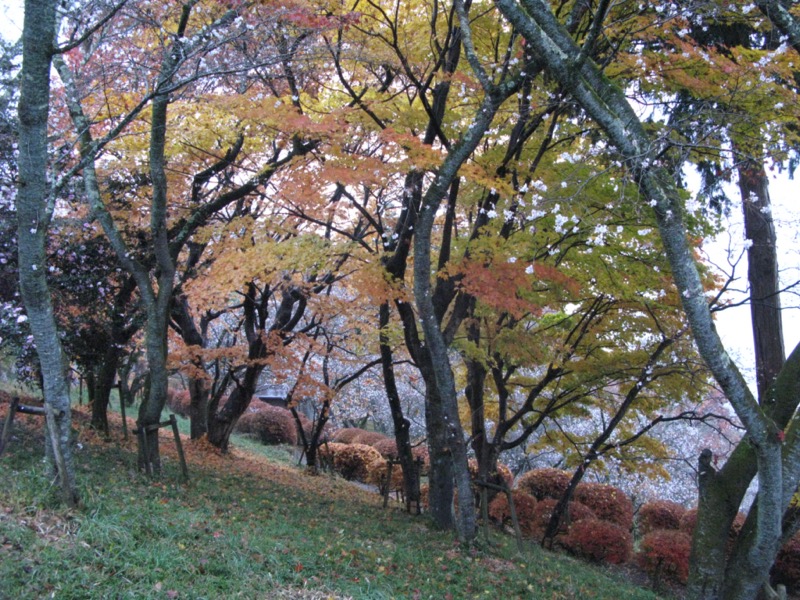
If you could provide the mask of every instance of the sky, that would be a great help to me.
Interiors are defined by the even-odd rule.
[[[777,234],[782,286],[787,286],[800,279],[800,183],[789,178],[787,173],[774,172],[771,178],[770,191]],[[717,314],[717,328],[732,357],[743,372],[754,390],[755,381],[752,334],[750,327],[750,310],[748,305],[725,309]],[[744,239],[740,208],[735,205],[739,190],[732,188],[728,193],[734,201],[734,207],[722,234],[713,240],[707,240],[703,246],[709,260],[720,267],[725,272],[730,272],[730,263],[735,263],[744,250]],[[782,296],[784,340],[787,356],[800,341],[800,288],[795,295],[786,292]],[[22,29],[23,0],[0,0],[0,34],[7,39],[19,39]],[[736,270],[739,279],[731,286],[735,291],[726,296],[733,304],[745,297],[746,285],[746,262],[742,261]]]

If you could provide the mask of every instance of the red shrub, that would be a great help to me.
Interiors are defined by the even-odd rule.
[[[237,432],[255,435],[263,444],[297,444],[297,431],[294,419],[288,410],[278,407],[266,405],[256,412],[248,412],[242,415],[238,421],[236,427]]]
[[[627,561],[632,549],[632,541],[630,533],[626,530],[612,522],[595,519],[585,519],[572,524],[567,535],[561,540],[561,544],[572,553],[583,558],[596,562],[602,562],[614,564],[621,564]]]
[[[586,505],[594,512],[598,519],[612,522],[627,530],[632,529],[633,519],[633,506],[629,497],[621,490],[611,485],[596,483],[581,483],[575,488],[574,499]]]
[[[512,495],[515,511],[522,534],[529,537],[533,537],[536,533],[534,512],[537,504],[536,499],[531,495],[521,491],[514,491]],[[499,493],[488,506],[489,518],[501,527],[512,522],[510,509],[508,503],[507,494],[503,493]]]
[[[691,536],[684,532],[675,529],[667,530],[654,529],[642,538],[637,556],[637,562],[644,570],[652,575],[657,582],[663,577],[685,584],[688,578],[690,553],[691,549]]]
[[[697,508],[693,508],[685,511],[683,515],[680,520],[679,529],[684,532],[691,536],[693,533],[696,525],[697,517]]]
[[[668,500],[659,500],[645,503],[640,509],[637,515],[638,532],[642,536],[654,530],[676,530],[680,529],[681,519],[687,511],[682,505]]]
[[[349,443],[354,443],[372,446],[377,442],[389,439],[385,434],[374,431],[370,431],[362,430],[353,437]]]
[[[772,579],[774,584],[783,584],[792,592],[796,592],[800,586],[800,533],[793,536],[779,551],[774,565],[772,569]]]
[[[368,469],[368,465],[377,460],[382,458],[379,452],[370,446],[359,444],[348,444],[336,450],[333,459],[334,470],[346,479],[364,482],[367,480]]]
[[[187,390],[177,390],[170,388],[167,392],[167,399],[166,404],[171,411],[176,414],[183,417],[188,417],[190,413],[190,405],[191,401],[190,392]]]
[[[569,485],[572,475],[568,472],[553,468],[538,468],[527,472],[521,475],[518,479],[515,487],[532,495],[538,500],[546,498],[561,498]]]
[[[552,513],[559,501],[550,497],[537,502],[533,515],[533,525],[537,536],[544,534],[552,516]],[[592,519],[597,519],[592,510],[580,502],[572,501],[568,505],[566,518],[562,519],[559,532],[565,534],[570,524],[583,520]]]
[[[331,441],[338,443],[348,444],[353,442],[353,439],[358,435],[366,431],[359,428],[345,428],[334,431],[331,437]]]

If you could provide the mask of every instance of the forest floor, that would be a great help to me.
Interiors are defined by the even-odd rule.
[[[110,414],[112,434],[107,440],[89,428],[86,407],[76,407],[74,415],[76,462],[82,502],[80,509],[68,510],[59,506],[57,487],[49,478],[43,459],[42,417],[17,413],[11,440],[0,459],[0,600],[36,598],[139,598],[390,599],[530,598],[535,599],[654,599],[660,597],[642,586],[647,580],[632,565],[612,569],[591,565],[562,554],[544,551],[534,541],[526,541],[520,553],[513,538],[495,529],[474,548],[461,548],[451,533],[434,531],[427,517],[407,515],[397,503],[384,509],[379,495],[331,475],[309,476],[285,449],[268,449],[237,439],[229,453],[221,454],[208,444],[182,438],[191,478],[183,482],[171,429],[162,429],[160,443],[165,468],[158,479],[147,478],[137,470],[134,438],[123,439],[120,416]],[[0,428],[8,412],[8,396],[0,391]]]

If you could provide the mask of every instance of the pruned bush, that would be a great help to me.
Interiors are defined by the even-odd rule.
[[[511,493],[516,514],[520,529],[523,535],[530,537],[536,536],[537,531],[535,525],[535,512],[537,501],[534,497],[523,491],[518,490]],[[490,519],[501,527],[508,524],[512,521],[510,509],[507,494],[503,493],[498,493],[489,505],[488,510]]]
[[[594,512],[598,519],[612,522],[627,530],[632,529],[633,519],[633,506],[629,497],[621,490],[611,485],[598,483],[581,483],[575,488],[574,499],[586,505]]]
[[[386,491],[388,485],[388,492],[404,491],[403,471],[400,465],[394,465],[392,468],[391,478],[387,484],[386,480],[388,473],[388,461],[381,456],[367,465],[367,475],[364,482],[377,486],[382,493]]]
[[[370,446],[359,444],[348,444],[337,450],[333,457],[334,470],[346,479],[364,482],[367,480],[368,470],[368,465],[373,462],[382,458],[379,452]]]
[[[546,498],[561,498],[568,487],[571,479],[571,474],[565,471],[547,467],[534,469],[523,474],[519,477],[516,483],[516,488],[532,495],[538,500],[542,500]]]
[[[632,551],[632,540],[631,535],[627,530],[612,522],[598,519],[585,519],[572,524],[567,535],[561,539],[561,545],[573,554],[591,561],[600,563],[621,564],[627,561]]]
[[[774,565],[772,569],[772,582],[775,584],[784,584],[791,593],[796,593],[800,588],[800,533],[793,536],[779,551]]]
[[[283,444],[297,445],[297,428],[293,417],[288,410],[274,406],[266,405],[255,412],[248,412],[242,415],[238,421],[236,427],[237,432],[248,434],[258,438],[264,445]]]
[[[385,434],[373,431],[362,430],[351,439],[350,443],[362,444],[372,446],[377,442],[389,439]]]
[[[191,398],[189,390],[177,390],[170,387],[167,392],[167,398],[166,403],[168,408],[174,413],[183,417],[188,417],[190,413]]]
[[[684,532],[691,536],[693,533],[696,526],[697,516],[697,508],[692,508],[685,511],[680,520],[679,529]]]
[[[317,454],[320,464],[323,469],[327,468],[334,469],[334,457],[340,450],[348,446],[347,445],[333,442],[328,442],[321,445],[317,450]]]
[[[366,431],[359,428],[343,428],[333,432],[330,440],[337,443],[348,444],[352,443],[355,437]]]
[[[396,441],[390,438],[388,438],[378,441],[371,445],[386,459],[398,457],[398,451]]]
[[[643,536],[654,530],[676,530],[680,529],[681,520],[686,511],[684,507],[678,503],[666,500],[658,500],[644,503],[637,514],[638,533]]]
[[[553,498],[545,498],[542,500],[538,501],[533,514],[533,526],[537,536],[544,534],[552,516],[552,513],[559,501]],[[571,501],[567,507],[567,513],[560,524],[559,531],[562,534],[566,532],[570,524],[583,520],[592,519],[596,519],[596,516],[591,509],[579,502]]]
[[[663,578],[683,584],[687,583],[689,568],[689,561],[691,549],[691,536],[684,532],[676,529],[655,529],[646,534],[641,540],[636,557],[637,562],[641,568],[653,577],[657,586]]]

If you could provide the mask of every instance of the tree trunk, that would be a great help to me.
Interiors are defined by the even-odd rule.
[[[410,423],[404,416],[394,374],[392,351],[385,334],[385,328],[389,326],[390,316],[389,302],[384,302],[379,307],[380,344],[381,360],[384,384],[386,392],[394,427],[394,434],[398,455],[403,473],[404,494],[408,506],[413,502],[419,501],[418,473],[415,473],[416,466],[414,460],[410,439]]]
[[[741,194],[746,238],[751,244],[747,251],[748,263],[748,279],[750,286],[750,304],[755,354],[757,387],[760,401],[764,402],[764,394],[774,381],[785,361],[782,324],[778,264],[776,246],[776,235],[774,227],[767,175],[762,164],[748,158],[739,165],[739,186]]]
[[[426,422],[430,464],[428,501],[430,515],[436,527],[445,530],[455,528],[453,504],[454,504],[454,478],[453,459],[448,447],[446,426],[441,405],[441,401],[437,396],[435,388],[426,385]]]
[[[109,435],[108,410],[110,397],[117,371],[121,350],[112,343],[106,349],[101,361],[92,377],[91,405],[92,409],[91,426],[96,430]]]
[[[252,365],[247,367],[241,384],[236,386],[223,404],[222,408],[218,410],[213,401],[209,407],[208,414],[208,438],[209,442],[227,453],[231,436],[240,417],[247,409],[255,392],[257,380],[264,368],[262,365]]]
[[[79,502],[71,443],[71,413],[66,374],[63,367],[63,355],[46,278],[46,237],[54,206],[54,200],[47,178],[48,152],[47,144],[51,66],[56,22],[56,3],[51,0],[26,0],[23,33],[23,55],[20,81],[19,122],[19,188],[17,197],[19,278],[22,297],[33,334],[40,362],[50,439],[55,460],[53,466],[59,475],[64,503],[75,507]]]

